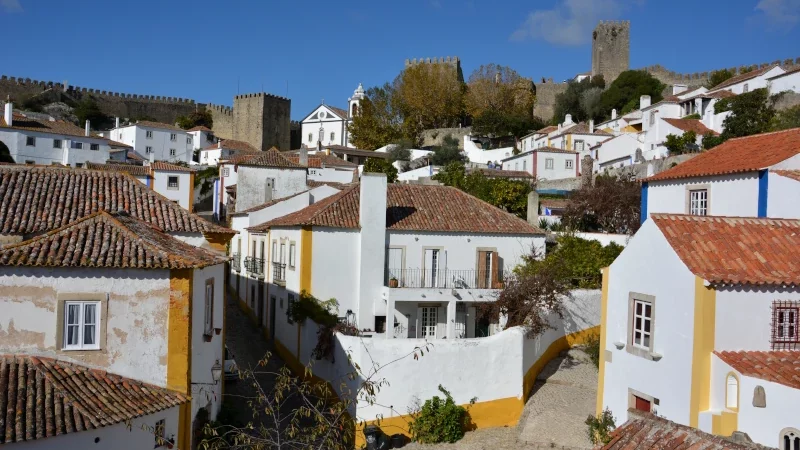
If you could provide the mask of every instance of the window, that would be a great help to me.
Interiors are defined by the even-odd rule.
[[[272,245],[272,262],[278,262],[277,245],[277,241],[275,240],[273,240]]]
[[[150,146],[146,146],[145,153],[148,154],[152,153],[153,151],[152,147]]]
[[[59,149],[63,147],[63,141],[60,139],[54,139],[53,142],[53,148],[59,148]]]
[[[193,143],[193,141],[192,137],[187,137],[186,141],[188,145]]]
[[[222,175],[223,177],[227,177],[230,176],[230,169],[226,167],[225,166],[222,170]]]
[[[165,419],[161,419],[156,422],[154,429],[155,448],[160,447],[166,445],[165,423]]]
[[[726,379],[726,408],[735,410],[738,409],[739,387],[739,382],[737,377],[733,373],[729,373]]]
[[[179,177],[177,176],[168,176],[168,189],[172,189],[176,190],[179,189]]]
[[[632,327],[632,345],[639,348],[648,349],[650,348],[652,337],[652,304],[646,301],[635,299],[633,305],[634,311]]]
[[[565,169],[573,169],[574,165],[572,164],[574,163],[573,161],[568,159],[569,160],[565,160]]]
[[[99,149],[99,144],[90,144],[90,150],[98,151]]]
[[[295,261],[296,243],[292,242],[289,247],[289,266],[291,267],[295,267]]]
[[[699,189],[697,190],[690,190],[689,195],[689,214],[703,216],[707,215],[708,205],[708,191],[705,189]]]
[[[204,311],[204,335],[211,336],[212,331],[213,327],[213,307],[214,285],[214,279],[206,280],[205,296]]]
[[[772,339],[771,346],[772,350],[795,350],[799,348],[798,343],[800,343],[800,302],[780,301],[774,301],[772,308]]]
[[[100,302],[96,301],[67,301],[64,307],[64,326],[63,349],[68,350],[95,350],[99,349],[99,323],[98,316],[100,308]]]
[[[309,133],[308,136],[308,142],[313,142],[313,133]]]
[[[779,448],[782,450],[800,450],[800,431],[792,428],[788,428],[781,431],[780,436],[781,434]]]
[[[576,140],[574,144],[574,150],[580,152],[584,151],[584,141],[580,140]]]
[[[77,168],[81,168],[83,167],[83,163],[75,163],[75,167]]]
[[[437,307],[432,306],[430,307],[421,307],[420,310],[422,338],[429,338],[434,339],[436,338],[437,318]]]
[[[259,244],[260,244],[260,259],[264,260],[265,256],[265,241],[263,240],[261,240]]]
[[[36,144],[36,138],[31,136],[27,136],[29,137],[26,137],[26,145],[29,146],[35,146]]]
[[[148,139],[152,139],[153,135],[153,132],[151,131],[146,131],[146,138]]]
[[[176,149],[172,148],[169,151],[170,156],[175,156],[176,154]]]
[[[71,144],[71,148],[74,149],[83,149],[83,143],[74,141],[72,141]]]
[[[561,148],[562,150],[566,148],[566,144],[565,140],[562,139],[561,144]]]
[[[743,87],[743,93],[745,93],[749,92],[749,87],[748,83],[745,83]]]
[[[423,275],[424,281],[424,287],[439,287],[442,282],[442,277],[443,273],[439,273],[440,261],[440,249],[424,249],[424,265],[425,271]]]
[[[553,158],[546,158],[545,163],[545,169],[552,170],[554,167],[554,162]]]
[[[654,125],[655,121],[655,111],[651,112],[650,111],[649,118],[649,123],[650,125]]]
[[[286,244],[281,242],[280,247],[280,262],[283,266],[286,262]]]
[[[170,141],[177,141],[177,134],[175,133],[171,133],[170,136]]]
[[[524,160],[522,162],[522,168],[524,172],[526,169],[526,162],[528,161]]]
[[[515,170],[519,170],[519,162],[515,162],[514,169]]]
[[[334,141],[335,139],[335,132],[331,132],[330,135],[330,141]]]

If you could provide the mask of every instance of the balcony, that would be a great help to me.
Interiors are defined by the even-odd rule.
[[[247,257],[245,257],[244,264],[245,268],[247,272],[254,275],[259,278],[264,278],[264,258],[257,258],[250,256]]]
[[[280,285],[285,286],[286,264],[278,262],[273,262],[273,283]]]
[[[231,264],[231,266],[234,271],[239,272],[241,271],[241,258],[239,253],[234,253],[230,256],[232,257]]]
[[[386,269],[385,281],[388,288],[429,288],[452,289],[502,289],[505,275],[488,269],[482,270],[469,269],[463,270],[440,269],[436,270],[422,269]]]

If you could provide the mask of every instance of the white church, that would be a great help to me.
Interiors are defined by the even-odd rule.
[[[322,103],[317,107],[301,121],[302,139],[301,144],[306,147],[315,147],[319,144],[325,146],[337,145],[341,146],[354,147],[351,143],[349,133],[347,128],[358,111],[360,101],[366,95],[363,87],[360,82],[352,97],[348,98],[348,106],[347,110]]]

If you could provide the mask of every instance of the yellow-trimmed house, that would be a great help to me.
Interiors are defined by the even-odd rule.
[[[31,367],[75,365],[75,369],[53,369],[50,373],[86,374],[67,389],[54,384],[57,395],[65,396],[64,408],[75,408],[75,422],[57,420],[40,430],[38,422],[49,418],[30,414],[34,402],[37,406],[51,394],[43,391],[41,398],[32,389],[33,379],[28,383],[27,410],[31,421],[24,424],[31,432],[20,436],[18,428],[15,440],[32,440],[49,436],[51,428],[59,434],[84,430],[73,444],[62,438],[67,447],[87,448],[102,440],[114,441],[114,448],[143,448],[138,430],[156,429],[179,448],[192,448],[192,422],[202,407],[213,421],[221,405],[222,383],[214,381],[215,368],[223,368],[224,275],[227,257],[185,243],[125,212],[98,211],[38,236],[0,248],[0,354],[13,354],[26,359]],[[122,434],[112,435],[94,429],[121,423],[108,417],[134,419],[132,435],[122,424]],[[10,363],[1,362],[0,376],[5,377]],[[92,421],[92,413],[105,419]],[[88,402],[95,395],[103,401]],[[161,410],[168,413],[150,417]],[[145,440],[153,446],[154,437]],[[77,421],[79,413],[87,417]],[[56,376],[62,384],[69,382]],[[54,412],[63,411],[60,404]]]
[[[602,305],[601,364],[598,389],[597,412],[609,407],[619,424],[627,419],[629,409],[651,412],[672,421],[718,435],[729,436],[735,431],[746,432],[755,443],[786,450],[800,444],[800,417],[793,409],[800,401],[800,314],[800,264],[800,220],[652,214],[605,273]]]

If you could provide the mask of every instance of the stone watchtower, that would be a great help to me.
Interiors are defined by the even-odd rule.
[[[290,150],[290,116],[291,100],[286,98],[266,93],[259,93],[238,95],[234,97],[233,118],[233,135],[232,139],[244,141],[264,151],[276,146],[279,150]]]
[[[602,75],[607,86],[617,78],[621,72],[629,70],[630,38],[630,21],[601,21],[594,30],[592,37],[592,76]]]

